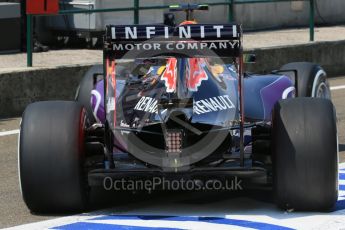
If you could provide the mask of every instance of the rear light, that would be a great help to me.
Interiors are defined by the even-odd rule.
[[[183,143],[183,132],[180,130],[168,130],[166,136],[166,141],[165,139],[166,147],[166,152],[169,153],[181,153],[182,151]]]

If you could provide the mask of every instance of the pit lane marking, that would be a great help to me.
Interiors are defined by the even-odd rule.
[[[330,87],[330,90],[333,91],[338,90],[345,89],[345,85],[339,85],[341,86],[336,86]]]
[[[240,204],[247,203],[252,204],[240,211],[237,208],[229,213],[224,213],[220,216],[213,217],[208,215],[202,216],[167,215],[164,212],[162,216],[154,215],[156,211],[150,213],[145,210],[140,211],[150,215],[138,215],[136,211],[132,212],[131,211],[119,214],[110,209],[77,215],[64,217],[33,223],[26,224],[9,228],[13,230],[30,229],[57,229],[61,230],[90,229],[130,229],[134,230],[169,229],[208,229],[212,228],[221,229],[315,229],[339,229],[343,228],[345,222],[344,218],[345,210],[345,200],[341,192],[334,212],[326,213],[312,213],[288,212],[278,211],[273,204],[269,203],[265,205],[261,202],[257,202],[242,198],[230,199],[229,206],[232,204],[236,207]],[[345,175],[345,162],[339,165],[339,178],[342,179]],[[340,186],[340,191],[345,193],[345,187]],[[344,185],[341,179],[339,185]],[[179,212],[177,207],[174,212]]]
[[[12,135],[19,134],[20,130],[18,129],[14,130],[0,132],[0,137],[5,136],[6,136]]]

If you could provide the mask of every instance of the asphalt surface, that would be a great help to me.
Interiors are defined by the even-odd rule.
[[[0,228],[8,227],[28,223],[55,218],[58,216],[50,216],[34,215],[29,212],[23,201],[19,190],[17,168],[17,134],[1,136],[4,131],[17,130],[19,127],[20,118],[14,118],[12,119],[0,120],[0,207]],[[92,205],[91,210],[95,210],[111,206],[115,206],[117,211],[121,213],[130,210],[135,210],[140,207],[145,207],[146,210],[153,210],[153,212],[166,213],[170,212],[168,204],[174,203],[174,200],[183,196],[188,208],[183,210],[184,213],[197,214],[203,211],[198,208],[198,204],[208,202],[221,201],[230,195],[221,193],[216,196],[211,194],[199,193],[168,193],[140,194],[121,196],[121,201],[117,200],[117,195],[112,194],[102,191],[96,191],[92,198]],[[340,162],[345,162],[345,87],[332,91],[332,99],[337,111],[340,158]],[[233,193],[232,196],[247,196],[252,197],[257,200],[269,199],[271,196],[270,191],[253,192],[249,191],[244,193]],[[345,86],[345,77],[329,79],[331,87]],[[220,212],[227,209],[225,202],[223,207],[219,207],[215,212]]]

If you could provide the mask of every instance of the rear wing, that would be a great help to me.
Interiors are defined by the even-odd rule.
[[[243,83],[243,68],[242,29],[240,25],[234,24],[187,24],[175,27],[171,27],[163,25],[138,25],[118,26],[110,25],[106,27],[106,31],[104,39],[104,87],[105,95],[104,106],[106,113],[106,126],[113,131],[116,129],[116,70],[116,60],[121,58],[124,59],[149,58],[165,56],[184,57],[233,57],[237,68],[238,80],[238,88],[240,104],[240,158],[241,166],[244,166],[244,124]],[[113,140],[112,135],[105,135],[109,144]]]
[[[241,25],[234,24],[190,24],[175,27],[160,25],[134,25],[118,26],[110,25],[106,27],[106,32],[104,42],[104,51],[106,56],[116,59],[123,58],[127,59],[142,58],[147,58],[160,56],[193,57],[240,57],[242,49],[241,43],[242,33]]]

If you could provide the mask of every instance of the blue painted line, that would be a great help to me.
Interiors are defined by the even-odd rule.
[[[180,230],[177,228],[166,228],[154,227],[150,227],[130,226],[126,225],[106,224],[96,223],[82,222],[76,222],[78,223],[74,223],[66,225],[55,227],[51,229],[66,230],[93,230],[115,230],[113,229],[122,230],[171,230]]]
[[[345,191],[345,185],[340,184],[339,186],[339,190]]]
[[[185,221],[204,222],[208,223],[228,225],[244,227],[256,229],[264,229],[283,230],[292,229],[287,227],[271,224],[259,222],[231,219],[211,217],[196,217],[174,216],[146,216],[118,215],[120,216],[112,215],[108,215],[110,216],[97,217],[89,220],[146,220],[151,220],[174,221]]]
[[[189,221],[210,223],[228,225],[251,228],[254,229],[264,229],[283,230],[292,229],[287,227],[271,224],[259,222],[252,221],[231,219],[211,217],[196,217],[174,216],[146,216],[124,215],[108,215],[110,216],[105,216],[89,219],[90,221],[95,220],[150,220],[173,221]],[[168,230],[176,230],[179,228],[170,227],[172,228],[149,227],[133,226],[114,224],[93,223],[87,222],[79,222],[51,228],[54,229],[66,230],[87,229],[93,229],[106,230],[110,229],[143,230],[153,230],[157,229]],[[335,206],[334,211],[345,210],[345,200],[339,200]],[[339,174],[339,180],[345,180],[345,170],[341,170]],[[345,185],[341,184],[339,186],[339,190],[345,191]]]
[[[345,180],[345,173],[339,173],[339,179],[341,180]]]
[[[203,218],[198,218],[202,221],[213,223],[222,224],[233,225],[237,226],[246,227],[257,229],[270,229],[283,230],[292,229],[290,228],[281,226],[270,224],[263,223],[250,221],[238,220],[233,219],[217,218],[213,218],[205,217]]]
[[[341,201],[337,201],[337,202],[334,209],[336,209],[334,211],[344,210],[345,208],[345,200],[339,200]]]

